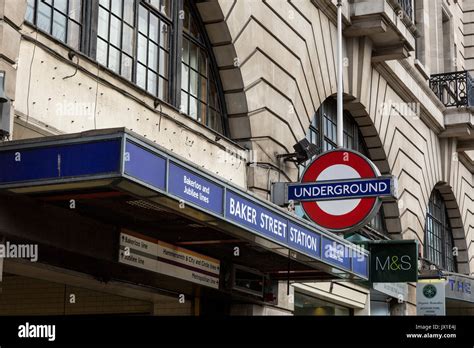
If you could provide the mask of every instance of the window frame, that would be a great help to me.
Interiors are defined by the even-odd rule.
[[[44,0],[32,0],[34,4],[33,18],[33,22],[28,21],[26,18],[26,12],[24,20],[26,22],[30,25],[34,27],[40,32],[48,36],[75,51],[77,51],[85,54],[85,48],[87,44],[88,39],[86,31],[86,22],[89,15],[88,11],[90,6],[90,2],[96,1],[98,0],[81,0],[81,22],[71,18],[68,13],[64,13],[56,8],[54,5],[54,0],[53,0],[51,4],[46,3]],[[52,16],[49,20],[50,22],[50,32],[43,29],[39,27],[38,22],[38,10],[40,2],[44,2],[46,6],[50,7]],[[54,15],[54,11],[58,12],[62,15],[66,17],[65,32],[65,41],[62,40],[54,36],[53,31]],[[79,47],[77,48],[72,47],[68,42],[69,24],[69,20],[77,23],[80,27],[79,36],[80,34]],[[67,5],[67,12],[69,12],[69,6],[70,4],[68,0]],[[28,0],[26,0],[27,4],[26,5],[28,8]]]

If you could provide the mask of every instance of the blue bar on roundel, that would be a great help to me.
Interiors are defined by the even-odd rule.
[[[346,180],[339,182],[321,182],[294,184],[288,185],[288,200],[301,201],[310,201],[352,198],[374,197],[381,196],[390,196],[392,193],[391,178],[387,177],[380,177],[382,178],[350,180]]]

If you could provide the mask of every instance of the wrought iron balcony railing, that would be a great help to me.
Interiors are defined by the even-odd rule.
[[[467,71],[461,71],[450,73],[438,74],[430,76],[430,87],[432,90],[446,107],[469,107],[474,106],[474,81],[469,72]]]
[[[408,17],[414,22],[414,4],[413,0],[397,0],[397,1],[399,5]]]

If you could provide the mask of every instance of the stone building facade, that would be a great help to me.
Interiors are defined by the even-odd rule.
[[[1,0],[0,5],[0,69],[5,71],[5,92],[10,101],[9,136],[5,141],[81,132],[87,130],[124,127],[265,200],[270,200],[271,183],[281,181],[298,181],[299,169],[295,164],[278,159],[277,154],[293,153],[293,144],[306,137],[321,106],[332,101],[336,93],[336,0],[221,0],[192,2],[189,12],[183,6],[173,19],[171,12],[164,16],[171,36],[183,28],[181,13],[193,13],[197,22],[198,39],[208,53],[208,83],[213,70],[223,123],[222,129],[203,124],[188,105],[194,98],[184,100],[186,94],[180,62],[169,66],[168,82],[181,75],[181,93],[171,88],[168,97],[139,85],[139,43],[130,54],[134,65],[129,75],[112,64],[112,35],[109,31],[108,61],[100,58],[100,16],[109,9],[108,27],[135,28],[140,20],[139,2],[151,13],[166,12],[170,1],[121,1],[122,17],[113,15],[114,1],[92,1],[65,19],[70,26],[62,26],[52,17],[50,27],[41,27],[41,18],[47,10],[55,12],[60,0],[38,11],[39,1]],[[474,3],[466,0],[352,0],[343,2],[344,107],[367,154],[383,174],[391,174],[398,178],[399,200],[383,202],[380,228],[368,229],[390,239],[417,239],[420,244],[420,256],[442,270],[453,250],[456,273],[474,275],[474,127],[472,80],[467,72],[474,71]],[[191,307],[173,305],[165,299],[144,295],[145,290],[120,290],[118,285],[110,288],[51,271],[34,271],[5,263],[4,273],[62,283],[134,298],[150,302],[150,313],[192,314]],[[306,296],[314,296],[350,309],[355,314],[370,314],[371,290],[359,284],[301,282],[292,287]],[[283,285],[279,292],[280,303],[274,307],[238,304],[232,307],[231,314],[290,314],[296,311]],[[427,224],[433,194],[440,198],[447,222],[442,222],[444,234],[431,231]],[[415,314],[415,284],[409,284],[408,296],[400,306],[395,304],[390,308],[393,314]],[[329,123],[321,121],[318,135],[330,145]],[[127,25],[125,8],[129,5],[136,9],[134,24]],[[69,38],[75,21],[79,23],[80,39]],[[146,306],[138,302],[127,304],[123,312],[136,307],[141,313]],[[4,276],[5,289],[14,288],[20,281],[10,282]],[[427,234],[441,241],[427,247]],[[123,64],[126,54],[123,41],[119,46]],[[113,24],[114,17],[123,19],[121,24]],[[452,233],[452,250],[447,247]],[[183,50],[182,44],[169,50]],[[207,116],[211,116],[209,102]]]

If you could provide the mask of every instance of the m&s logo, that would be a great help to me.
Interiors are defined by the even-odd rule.
[[[412,268],[411,261],[411,257],[408,255],[401,256],[388,256],[385,258],[381,258],[377,256],[375,261],[376,271],[407,271]]]

